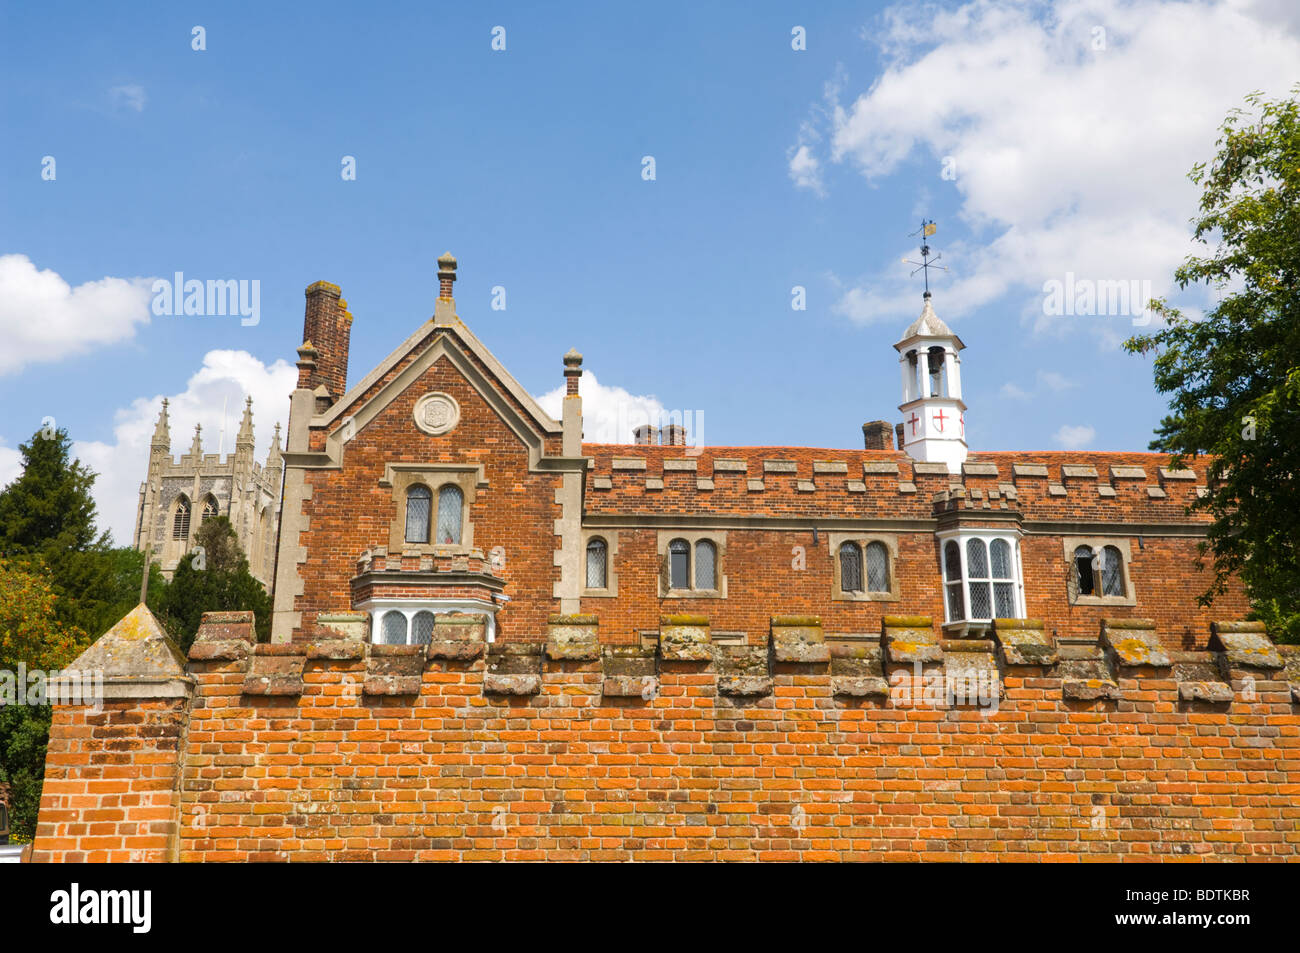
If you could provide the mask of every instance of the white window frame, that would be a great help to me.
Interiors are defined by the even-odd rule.
[[[412,644],[413,626],[414,617],[421,611],[429,611],[435,615],[456,612],[486,614],[485,640],[490,643],[495,641],[495,614],[499,606],[485,601],[472,599],[445,599],[389,598],[369,600],[356,606],[356,611],[366,612],[370,617],[370,643],[382,645],[382,622],[386,613],[395,610],[401,612],[406,618],[406,645]]]
[[[1001,531],[982,528],[957,530],[938,534],[939,565],[945,621],[945,627],[968,629],[987,629],[992,627],[992,619],[974,619],[969,617],[971,603],[967,543],[971,539],[982,540],[988,552],[989,568],[988,582],[993,582],[991,548],[992,541],[1000,539],[1008,543],[1011,549],[1014,608],[1016,618],[1024,618],[1026,614],[1022,562],[1021,544],[1022,534],[1017,531]],[[965,618],[951,619],[947,590],[949,582],[946,571],[945,551],[949,540],[957,543],[960,557],[961,583]],[[996,612],[996,601],[990,588],[990,597],[993,601],[992,610]]]

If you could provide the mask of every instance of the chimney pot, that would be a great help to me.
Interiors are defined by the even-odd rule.
[[[894,450],[893,435],[890,425],[887,421],[877,420],[866,422],[862,426],[864,441],[864,448],[870,450]]]

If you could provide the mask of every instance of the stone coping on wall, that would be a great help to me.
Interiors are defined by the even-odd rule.
[[[598,618],[592,615],[552,615],[546,641],[484,643],[485,617],[464,612],[440,620],[430,644],[397,647],[326,636],[300,643],[258,644],[228,635],[250,633],[252,628],[231,630],[223,620],[207,620],[190,652],[189,670],[240,672],[242,695],[292,697],[307,692],[307,673],[319,665],[349,671],[365,696],[417,696],[428,672],[452,668],[481,670],[484,695],[523,698],[540,694],[546,681],[571,675],[577,683],[598,674],[604,696],[649,699],[658,691],[662,666],[713,677],[718,696],[754,701],[771,695],[782,677],[825,678],[832,696],[889,703],[891,684],[906,678],[941,678],[948,686],[972,679],[1001,698],[1008,674],[1060,680],[1062,703],[1117,702],[1142,678],[1166,687],[1180,703],[1232,704],[1235,683],[1285,686],[1293,699],[1300,700],[1300,653],[1273,645],[1257,623],[1215,622],[1205,650],[1190,652],[1169,651],[1159,642],[1153,621],[1141,619],[1102,619],[1097,636],[1051,638],[1040,619],[997,619],[986,638],[948,639],[929,616],[885,616],[877,636],[826,634],[819,616],[772,615],[768,643],[756,645],[713,642],[708,616],[692,614],[663,615],[657,642],[634,646],[600,644]]]

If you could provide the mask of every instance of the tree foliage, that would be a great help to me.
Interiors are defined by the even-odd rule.
[[[234,529],[225,516],[206,519],[195,534],[195,551],[180,561],[159,605],[163,624],[177,641],[183,651],[187,651],[195,638],[203,612],[218,611],[252,610],[255,614],[255,626],[259,641],[269,640],[272,604],[266,589],[249,573],[248,562],[239,546]]]
[[[1211,454],[1209,489],[1192,507],[1211,516],[1204,552],[1211,554],[1215,579],[1200,601],[1207,605],[1238,574],[1254,602],[1256,615],[1267,620],[1276,638],[1300,642],[1300,284],[1300,105],[1296,86],[1290,99],[1270,101],[1258,93],[1246,98],[1250,109],[1232,111],[1223,125],[1214,160],[1194,166],[1189,178],[1203,189],[1193,237],[1208,249],[1204,256],[1191,255],[1174,275],[1180,289],[1203,284],[1219,300],[1201,317],[1188,316],[1162,299],[1152,305],[1167,323],[1154,333],[1132,337],[1124,346],[1132,353],[1153,353],[1156,389],[1171,396],[1170,412],[1159,425],[1151,448],[1172,453],[1175,467],[1194,454]]]

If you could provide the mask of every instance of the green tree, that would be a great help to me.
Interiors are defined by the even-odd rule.
[[[48,571],[37,574],[0,559],[0,673],[17,673],[21,664],[32,670],[52,671],[67,666],[92,640],[84,631],[60,622],[55,611],[57,600]],[[0,698],[0,783],[11,784],[11,838],[18,843],[30,841],[34,833],[43,782],[45,756],[51,717],[51,708],[17,703],[16,691],[13,698]]]
[[[1218,293],[1218,300],[1201,318],[1190,317],[1161,299],[1151,305],[1168,323],[1153,333],[1132,337],[1124,346],[1132,353],[1154,352],[1154,385],[1171,396],[1171,412],[1160,424],[1150,448],[1172,453],[1174,466],[1195,454],[1211,454],[1209,492],[1192,506],[1212,517],[1203,551],[1212,555],[1214,581],[1199,601],[1207,605],[1239,574],[1255,606],[1255,615],[1265,620],[1278,640],[1300,641],[1300,390],[1300,110],[1296,86],[1290,99],[1267,101],[1258,93],[1246,98],[1251,111],[1233,110],[1223,125],[1214,160],[1194,166],[1189,178],[1204,189],[1193,234],[1209,253],[1190,256],[1175,274],[1179,289],[1202,284]]]
[[[235,532],[226,516],[206,519],[195,534],[195,550],[179,563],[159,604],[162,615],[160,620],[184,651],[193,643],[203,612],[218,611],[252,610],[255,614],[255,628],[260,642],[269,640],[272,604],[266,590],[249,572],[247,560],[239,546]]]
[[[56,611],[59,621],[98,637],[137,604],[145,556],[131,548],[112,548],[111,534],[97,530],[95,502],[91,496],[96,474],[72,456],[67,431],[38,431],[28,443],[20,445],[23,467],[21,475],[0,492],[0,556],[7,556],[38,573],[47,566],[57,596]],[[156,607],[167,584],[159,569],[151,567],[149,606]]]

